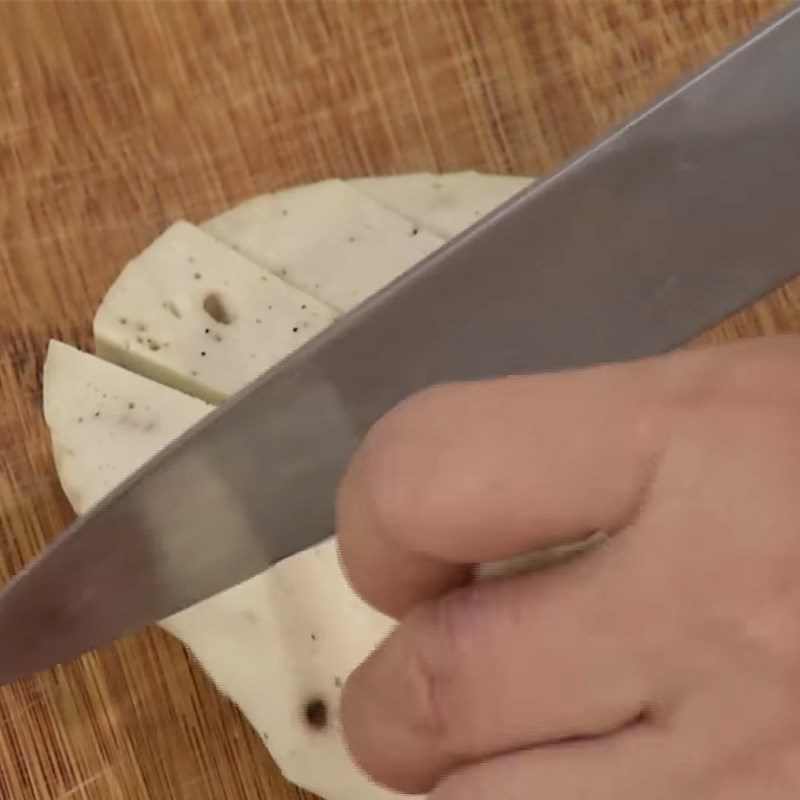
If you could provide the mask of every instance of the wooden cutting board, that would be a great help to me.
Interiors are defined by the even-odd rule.
[[[198,221],[258,192],[325,177],[421,170],[475,169],[533,175],[548,170],[693,67],[714,55],[783,5],[775,0],[671,2],[537,0],[505,2],[363,2],[204,4],[3,4],[0,14],[0,581],[14,573],[72,518],[54,473],[40,407],[40,374],[46,342],[51,336],[91,349],[91,313],[121,266],[178,217]],[[298,793],[282,781],[267,752],[234,708],[217,694],[179,646],[160,631],[148,631],[70,665],[0,690],[0,799],[77,800],[296,798]],[[795,283],[704,336],[709,340],[800,328],[800,285]]]

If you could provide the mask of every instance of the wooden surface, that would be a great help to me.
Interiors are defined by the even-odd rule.
[[[91,313],[120,267],[176,218],[202,219],[256,192],[325,177],[424,169],[477,169],[535,175],[552,167],[691,68],[716,53],[782,5],[771,1],[644,2],[564,1],[386,2],[200,4],[0,4],[0,581],[18,569],[72,517],[56,481],[41,416],[39,378],[45,343],[52,336],[89,348]],[[235,710],[218,696],[176,643],[160,632],[147,632],[46,675],[0,690],[0,799],[291,798],[298,794],[281,781],[267,753]],[[774,330],[799,330],[800,289],[794,284],[705,336],[710,340]]]

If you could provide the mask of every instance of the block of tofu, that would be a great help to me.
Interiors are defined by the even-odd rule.
[[[348,675],[391,630],[395,622],[368,607],[352,591],[341,569],[334,539],[329,538],[243,583],[168,618],[160,624],[188,647],[219,690],[237,704],[267,745],[286,778],[330,800],[386,800],[397,796],[371,783],[349,758],[341,731],[339,708],[341,688]],[[51,341],[43,375],[44,414],[49,427],[60,481],[76,513],[83,514],[126,478],[212,409],[205,403],[61,343]]]
[[[50,341],[43,373],[43,407],[45,420],[51,432],[55,462],[62,486],[73,507],[80,513],[84,513],[130,474],[212,409],[210,405],[60,342]]]
[[[218,402],[236,392],[330,324],[336,315],[332,309],[259,266],[191,224],[178,221],[126,266],[109,290],[94,317],[94,329],[97,353],[106,359],[209,402]]]
[[[353,179],[350,184],[401,214],[415,224],[428,229],[445,239],[454,237],[531,184],[534,179],[516,176],[484,174],[472,171],[437,174],[423,172],[390,176],[382,176]]]
[[[399,276],[441,246],[443,239],[342,180],[328,180],[256,197],[204,223],[202,229],[341,313],[349,310]]]

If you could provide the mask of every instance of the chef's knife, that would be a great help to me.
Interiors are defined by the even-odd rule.
[[[248,578],[332,533],[335,486],[360,438],[375,420],[410,392],[438,382],[570,367],[655,354],[674,347],[800,272],[800,10],[796,7],[635,118],[441,249],[273,369],[169,447],[56,540],[0,593],[0,684],[70,659],[137,627],[165,617]]]

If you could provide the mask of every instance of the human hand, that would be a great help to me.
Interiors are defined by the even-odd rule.
[[[686,352],[627,365],[444,387],[416,395],[377,424],[352,462],[339,493],[337,530],[346,569],[357,591],[372,604],[402,619],[395,633],[352,675],[343,695],[344,730],[354,757],[376,780],[402,792],[429,792],[437,800],[795,800],[800,790],[800,338],[783,337]],[[512,557],[539,547],[576,540],[602,528],[610,538],[579,556],[543,571],[492,581],[467,583],[472,563]]]

